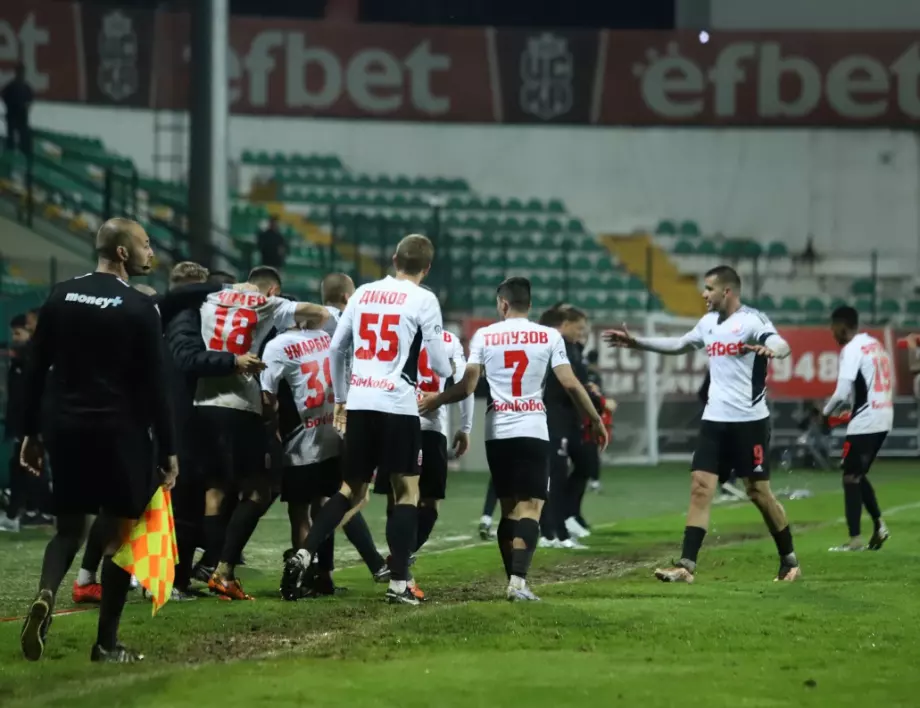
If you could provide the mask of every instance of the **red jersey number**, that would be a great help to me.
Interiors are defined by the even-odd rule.
[[[873,388],[875,392],[883,393],[891,390],[891,373],[890,360],[887,355],[883,354],[873,358],[875,370],[874,383]]]
[[[313,409],[321,406],[325,403],[332,381],[330,369],[330,360],[327,358],[323,360],[322,371],[322,377],[320,373],[320,363],[314,360],[305,362],[300,365],[300,369],[303,374],[307,376],[307,388],[314,395],[308,395],[305,401],[305,409]]]
[[[511,381],[512,387],[512,395],[519,398],[522,394],[522,382],[529,360],[524,350],[507,350],[504,354],[504,360],[505,368],[513,368]]]
[[[248,353],[251,349],[255,328],[258,322],[258,316],[255,311],[248,309],[233,309],[231,317],[231,308],[219,305],[216,309],[215,327],[213,335],[208,344],[209,349],[213,351],[226,351],[238,356]],[[229,318],[229,331],[225,331],[228,325]]]
[[[440,377],[431,369],[427,349],[422,349],[420,353],[418,368],[419,379],[418,386],[419,390],[426,392],[436,393],[440,392]]]
[[[355,358],[363,360],[376,359],[383,362],[390,362],[396,359],[398,354],[399,342],[397,328],[400,322],[400,315],[393,314],[381,315],[377,313],[361,313],[358,331],[362,346],[355,350]]]

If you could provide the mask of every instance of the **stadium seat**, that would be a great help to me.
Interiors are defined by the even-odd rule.
[[[642,291],[646,291],[647,289],[646,283],[641,279],[635,276],[631,276],[626,284],[626,288],[631,291],[635,292]]]
[[[677,227],[674,221],[668,220],[660,220],[657,225],[655,233],[659,235],[677,235]]]
[[[701,233],[698,225],[695,221],[689,220],[685,220],[680,224],[679,231],[680,235],[688,237],[698,237]]]
[[[565,213],[565,208],[564,204],[561,200],[557,199],[551,199],[547,205],[547,210],[552,213],[557,214],[561,214]]]
[[[692,242],[684,240],[679,240],[675,245],[673,252],[677,255],[692,255],[695,251],[694,247]]]
[[[855,307],[859,313],[868,314],[872,312],[872,299],[860,299],[855,303]]]
[[[710,240],[702,240],[697,248],[696,255],[707,256],[714,256],[718,255],[718,250],[715,243]]]
[[[533,198],[528,201],[525,208],[529,212],[540,212],[544,211],[543,204],[539,199]]]
[[[899,314],[901,310],[900,304],[897,300],[891,299],[884,299],[879,307],[879,313],[888,316]]]
[[[911,315],[920,315],[920,300],[913,300],[908,302],[906,308],[906,312]]]
[[[803,308],[806,314],[810,316],[822,314],[825,312],[825,304],[820,298],[812,297],[807,300]]]
[[[503,207],[501,200],[495,197],[492,197],[487,200],[485,204],[485,209],[492,211],[501,211]]]
[[[623,307],[628,311],[633,312],[644,310],[645,306],[643,302],[637,297],[633,296],[626,297]]]
[[[851,287],[851,293],[855,295],[872,295],[875,291],[875,283],[870,279],[860,279],[855,281],[854,281]]]
[[[801,312],[801,305],[798,299],[793,297],[784,297],[779,305],[779,311],[788,314]]]
[[[769,314],[777,309],[776,303],[772,297],[768,295],[765,295],[758,298],[756,307],[769,315]]]
[[[518,212],[523,211],[524,207],[522,201],[516,198],[511,198],[505,202],[503,209],[506,211],[513,211]]]

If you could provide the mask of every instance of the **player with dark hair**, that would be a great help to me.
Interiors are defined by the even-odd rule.
[[[48,371],[54,367],[53,399],[43,434],[54,469],[53,497],[58,527],[45,552],[38,594],[31,606],[20,636],[23,655],[33,661],[42,657],[57,591],[84,539],[89,515],[99,514],[103,528],[102,593],[97,637],[91,653],[91,660],[126,664],[143,658],[118,643],[118,628],[131,577],[111,559],[145,509],[159,481],[171,489],[178,474],[172,416],[164,367],[160,318],[152,300],[128,286],[127,277],[150,273],[153,255],[147,234],[138,223],[125,219],[111,219],[103,224],[96,236],[97,271],[57,285],[44,305],[33,341],[33,357],[27,375],[21,463],[38,475],[43,467],[44,448],[39,439],[42,399]],[[162,478],[156,475],[151,429],[156,437]]]
[[[206,554],[220,559],[207,584],[211,591],[227,599],[250,600],[235,575],[235,569],[243,550],[272,498],[271,479],[266,468],[267,442],[263,424],[261,389],[258,379],[248,370],[244,373],[198,378],[195,398],[201,441],[209,448],[202,454],[203,476],[207,489],[203,527]],[[262,266],[252,270],[245,285],[211,294],[201,309],[201,336],[209,352],[227,352],[238,357],[255,356],[272,329],[287,330],[297,322],[313,328],[321,326],[329,317],[328,311],[320,305],[292,302],[276,297],[282,291],[280,275],[274,268]],[[222,509],[225,500],[232,500],[240,495],[242,499],[227,521]]]
[[[829,550],[834,551],[858,551],[865,550],[861,535],[861,515],[863,506],[872,518],[874,531],[868,545],[869,550],[879,550],[890,535],[881,513],[874,489],[867,476],[872,464],[893,426],[892,369],[890,357],[881,342],[870,335],[859,331],[858,313],[853,307],[843,306],[834,310],[831,316],[831,330],[835,339],[841,347],[837,388],[823,409],[825,419],[844,407],[851,410],[842,456],[843,482],[846,519],[850,538],[848,542]]]
[[[789,345],[778,333],[766,315],[741,303],[741,278],[730,266],[717,266],[706,273],[702,296],[709,310],[693,329],[682,337],[634,337],[625,329],[607,331],[604,336],[610,345],[674,355],[705,348],[708,355],[711,381],[692,465],[691,492],[681,558],[672,567],[655,570],[656,577],[665,582],[693,582],[699,552],[709,525],[710,509],[722,469],[734,469],[738,477],[743,478],[748,496],[758,509],[774,539],[781,561],[775,580],[791,582],[801,575],[794,549],[791,529],[784,510],[773,494],[769,481],[769,411],[766,401],[766,379],[769,358],[786,358],[790,353]]]
[[[441,310],[436,295],[421,286],[431,267],[435,251],[429,239],[421,235],[408,235],[399,242],[393,260],[396,274],[358,287],[342,315],[331,343],[331,369],[336,406],[334,415],[336,428],[345,435],[345,464],[342,487],[322,508],[311,528],[303,547],[288,562],[291,567],[284,572],[291,575],[316,573],[315,557],[323,541],[363,503],[376,469],[375,493],[387,493],[393,507],[387,521],[387,539],[390,550],[389,566],[391,577],[386,596],[388,603],[418,605],[419,601],[409,588],[409,559],[416,547],[418,523],[419,479],[422,445],[416,387],[421,349],[426,347],[432,372],[447,379],[452,373],[451,363],[443,347]],[[346,384],[346,356],[355,344],[350,379]]]
[[[483,372],[490,388],[490,400],[486,413],[486,451],[489,468],[502,509],[502,518],[497,531],[498,544],[509,581],[505,596],[511,601],[534,601],[539,599],[529,588],[526,579],[540,533],[538,521],[547,492],[550,454],[545,405],[543,400],[545,379],[550,369],[582,414],[590,419],[594,436],[603,447],[607,441],[606,430],[589,397],[569,365],[562,337],[557,330],[528,321],[531,301],[530,283],[526,278],[511,277],[497,288],[496,301],[500,322],[477,330],[471,341],[469,360],[461,381],[442,393],[426,395],[420,405],[420,411],[425,414],[443,405],[461,400],[473,393]]]

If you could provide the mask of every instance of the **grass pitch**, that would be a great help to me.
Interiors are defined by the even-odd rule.
[[[587,498],[587,517],[597,527],[588,551],[537,551],[531,578],[542,604],[512,605],[503,600],[504,581],[497,549],[474,538],[486,476],[455,474],[430,548],[420,555],[414,571],[431,600],[418,609],[388,606],[344,538],[338,536],[339,582],[351,589],[344,598],[287,604],[277,598],[280,558],[288,539],[283,507],[273,507],[247,550],[250,566],[240,574],[255,603],[227,603],[209,599],[168,606],[154,619],[146,602],[134,601],[125,610],[123,641],[147,654],[144,664],[125,667],[91,665],[88,658],[95,631],[95,611],[55,619],[45,657],[38,665],[24,662],[18,650],[19,621],[0,623],[0,706],[134,707],[271,706],[579,706],[917,706],[920,690],[918,625],[920,621],[920,482],[911,463],[885,463],[871,472],[894,537],[880,553],[831,554],[826,551],[846,538],[838,473],[775,475],[774,487],[809,487],[814,498],[786,502],[804,575],[800,584],[772,583],[777,566],[774,548],[755,509],[744,503],[716,508],[695,585],[663,585],[650,578],[652,568],[678,554],[688,487],[686,466],[606,470],[604,493]],[[0,616],[22,615],[34,592],[47,532],[0,535]],[[383,543],[383,504],[374,498],[367,515],[379,544]],[[69,608],[69,586],[63,590],[57,609]]]

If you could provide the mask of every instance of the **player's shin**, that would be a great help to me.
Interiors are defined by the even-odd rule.
[[[506,576],[511,578],[511,563],[514,539],[517,533],[517,520],[502,516],[497,529],[497,540]]]
[[[438,504],[437,500],[431,499],[425,499],[420,502],[418,508],[418,522],[415,549],[415,551],[420,550],[429,539],[438,518]]]
[[[539,536],[539,524],[535,518],[521,518],[516,525],[514,538],[512,542],[512,548],[510,569],[512,583],[517,578],[522,581],[526,579],[537,544]]]
[[[101,575],[101,580],[103,591],[100,606],[97,640],[97,644],[106,651],[112,651],[116,649],[118,644],[118,630],[122,613],[130,586],[131,578],[129,573],[114,563],[112,556],[106,556],[103,561]]]
[[[358,512],[348,522],[343,525],[343,530],[348,540],[355,548],[370,571],[375,576],[385,568],[385,560],[377,550],[369,528],[362,514]]]
[[[236,508],[227,527],[226,537],[221,555],[221,560],[218,566],[218,574],[222,577],[230,579],[234,578],[236,563],[245,547],[255,530],[265,510],[264,504],[252,499],[245,499]]]
[[[858,542],[861,532],[861,518],[863,502],[859,477],[850,475],[844,475],[843,479],[845,514],[849,534],[852,545],[854,541]]]

